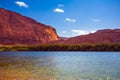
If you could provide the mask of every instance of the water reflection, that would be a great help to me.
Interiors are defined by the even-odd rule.
[[[91,52],[1,52],[0,55],[0,80],[40,80],[119,80],[120,78],[120,54],[116,52],[111,53],[107,52],[100,52],[102,53],[94,52],[95,53]]]
[[[11,80],[15,79],[28,80],[30,79],[35,80],[44,80],[48,79],[48,80],[52,79],[56,79],[56,74],[58,71],[56,67],[56,63],[53,56],[46,56],[41,54],[41,57],[40,55],[36,55],[30,54],[25,52],[25,55],[23,51],[23,53],[14,53],[8,52],[6,53],[0,54],[0,80]]]

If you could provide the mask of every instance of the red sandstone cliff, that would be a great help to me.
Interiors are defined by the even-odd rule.
[[[11,10],[6,10],[2,8],[0,8],[0,44],[8,44],[6,45],[13,44],[38,44],[45,43],[51,41],[58,40],[58,36],[55,29],[50,26],[45,25],[38,22],[28,17],[24,16],[23,16],[20,14],[15,12],[9,11]]]
[[[83,35],[79,36],[66,39],[63,39],[56,41],[50,43],[54,43],[57,44],[55,43],[62,44],[101,44],[108,43],[106,44],[116,43],[120,43],[120,29],[113,29],[115,30],[110,29],[107,29],[103,30],[98,30],[97,32],[88,34],[89,35]]]

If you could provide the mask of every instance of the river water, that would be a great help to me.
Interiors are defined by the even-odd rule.
[[[0,52],[0,80],[120,80],[120,53],[118,52],[21,52],[17,51],[19,52]]]

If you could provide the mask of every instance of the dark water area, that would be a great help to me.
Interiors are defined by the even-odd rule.
[[[0,80],[120,80],[120,53],[118,52],[0,52]]]

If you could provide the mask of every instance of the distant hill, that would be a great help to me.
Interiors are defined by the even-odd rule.
[[[53,42],[50,43],[54,44],[52,43],[57,44],[102,44],[106,43],[104,44],[109,43],[107,44],[112,43],[120,43],[120,29],[113,29],[115,30],[110,29],[106,29],[104,30],[99,30],[94,33],[91,33],[87,35],[83,35],[75,37],[74,37],[67,39],[61,38],[60,40]]]
[[[53,27],[42,24],[28,17],[24,16],[23,16],[20,14],[15,12],[9,11],[11,10],[6,10],[2,8],[0,8],[0,45],[4,45],[7,44],[5,45],[21,44],[39,44],[48,42],[56,40],[60,39],[59,38],[57,34],[55,29]]]

